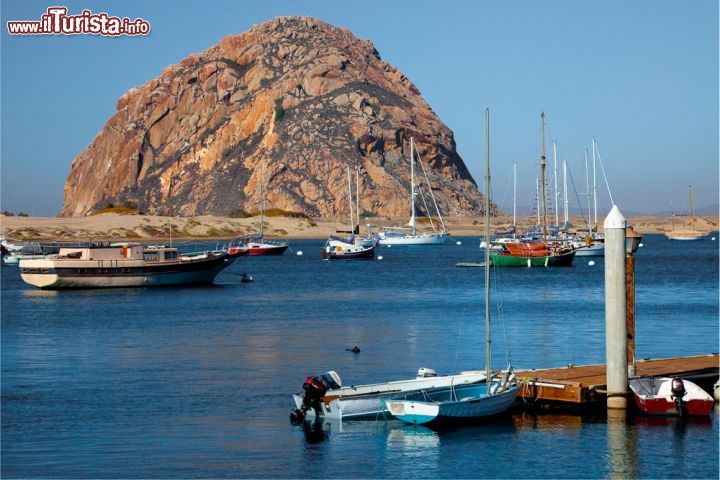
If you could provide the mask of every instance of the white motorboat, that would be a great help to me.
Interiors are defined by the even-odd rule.
[[[444,390],[452,386],[474,385],[485,380],[487,372],[475,371],[467,371],[454,375],[438,376],[434,370],[420,367],[416,378],[412,379],[343,387],[336,372],[328,372],[324,375],[308,378],[304,387],[304,392],[292,396],[296,407],[291,416],[300,419],[306,417],[315,419],[316,411],[312,408],[313,393],[322,393],[317,402],[320,417],[342,419],[374,418],[387,412],[386,401],[410,397],[423,391],[438,389]],[[318,387],[308,386],[314,384]],[[319,392],[314,391],[319,388]]]

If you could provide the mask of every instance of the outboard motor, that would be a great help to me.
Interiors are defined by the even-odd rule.
[[[437,377],[438,375],[435,370],[426,367],[422,367],[418,370],[416,378],[418,379],[422,378],[426,378]]]
[[[328,390],[336,389],[341,387],[341,381],[339,376],[335,371],[330,371],[326,373],[318,376],[308,376],[303,385],[303,400],[300,408],[293,409],[290,414],[290,420],[293,422],[302,422],[305,418],[308,410],[311,408],[315,411],[316,419],[320,419],[321,405],[322,399]]]
[[[677,377],[672,379],[671,388],[671,397],[674,401],[677,409],[680,414],[683,414],[683,402],[682,398],[685,396],[686,392],[683,380]]]

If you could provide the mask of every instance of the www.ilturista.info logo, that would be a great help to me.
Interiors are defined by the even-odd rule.
[[[8,34],[15,35],[56,35],[61,34],[68,35],[87,34],[108,36],[135,35],[147,35],[150,31],[150,23],[140,18],[133,20],[111,16],[106,13],[93,14],[90,10],[84,10],[78,15],[68,15],[66,7],[57,6],[48,8],[46,13],[42,15],[40,21],[7,21]]]

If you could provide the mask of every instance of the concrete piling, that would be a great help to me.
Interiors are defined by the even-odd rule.
[[[626,274],[626,219],[615,204],[604,221],[605,241],[605,309],[607,397],[607,409],[627,409],[627,390],[628,382],[627,359]]]

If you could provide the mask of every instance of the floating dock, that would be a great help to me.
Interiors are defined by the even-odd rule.
[[[518,397],[528,404],[575,407],[591,406],[601,404],[603,407],[606,394],[606,369],[604,364],[581,366],[570,365],[559,368],[536,370],[515,370],[516,377],[522,382]],[[676,358],[652,359],[636,361],[636,373],[638,377],[649,376],[683,377],[708,388],[717,380],[720,373],[720,355],[714,353],[709,355]]]

